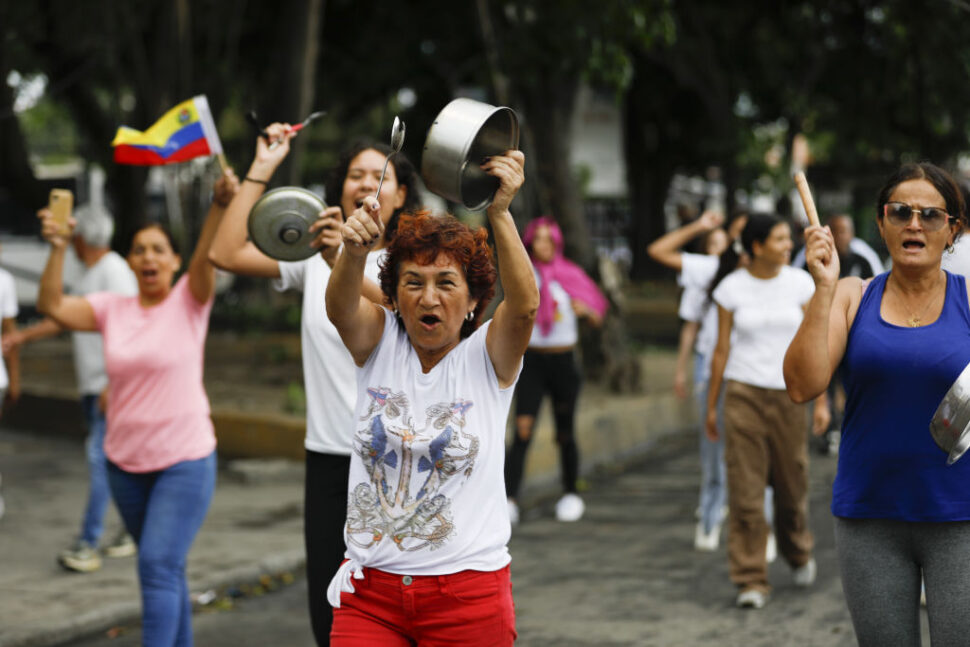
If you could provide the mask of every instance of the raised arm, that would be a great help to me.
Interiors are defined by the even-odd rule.
[[[274,123],[266,129],[270,139],[258,136],[255,157],[241,183],[237,194],[229,205],[208,251],[208,258],[213,265],[227,271],[242,275],[278,278],[280,274],[279,262],[263,254],[248,238],[247,220],[252,207],[264,192],[275,171],[291,149],[289,143],[295,134],[288,129],[288,124]],[[279,145],[271,150],[269,146],[270,141],[279,141]]]
[[[362,366],[380,340],[385,322],[383,308],[362,294],[367,253],[383,235],[384,227],[380,217],[380,205],[373,196],[368,196],[342,227],[343,251],[336,260],[326,289],[326,311],[358,366]]]
[[[524,153],[511,149],[502,156],[494,156],[482,165],[483,170],[499,179],[501,184],[487,213],[493,233],[498,259],[499,273],[504,299],[497,307],[487,334],[486,346],[501,387],[505,388],[514,383],[518,368],[529,342],[539,303],[539,294],[531,261],[519,235],[509,209],[509,205],[524,181]]]
[[[714,230],[723,224],[724,218],[720,212],[707,210],[697,219],[660,237],[647,247],[647,253],[654,260],[679,272],[682,268],[681,249],[694,238]]]
[[[63,233],[60,227],[54,220],[51,210],[44,208],[36,213],[41,222],[41,233],[50,244],[50,252],[41,279],[37,302],[38,310],[52,319],[61,326],[70,330],[87,331],[96,331],[96,322],[93,309],[86,298],[64,294],[62,281],[64,260],[67,246],[76,223],[73,218],[69,219],[68,233]]]
[[[806,402],[824,393],[836,368],[844,355],[850,323],[850,312],[856,308],[861,294],[861,281],[857,278],[839,279],[839,259],[829,227],[809,227],[806,231],[806,265],[815,280],[816,288],[799,329],[787,350],[784,361],[784,374],[787,390],[792,400],[799,403]]]
[[[280,278],[279,261],[263,254],[248,237],[248,216],[256,202],[263,194],[273,174],[290,150],[289,142],[296,135],[287,124],[273,124],[266,129],[271,141],[282,142],[271,151],[267,139],[261,136],[257,138],[256,155],[236,194],[223,217],[209,251],[209,259],[216,267],[236,274],[274,278]],[[308,229],[316,235],[310,246],[319,248],[322,258],[333,268],[342,243],[341,227],[343,223],[343,213],[340,206],[330,206],[320,212],[316,221]],[[362,292],[375,303],[383,303],[383,295],[379,286],[365,278]]]
[[[188,267],[189,287],[195,299],[202,304],[213,298],[215,290],[215,266],[209,261],[209,250],[223,216],[239,188],[239,181],[232,169],[226,169],[216,182],[213,191],[213,199]]]

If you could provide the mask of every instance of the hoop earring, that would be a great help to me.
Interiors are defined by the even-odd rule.
[[[473,321],[474,317],[474,311],[469,311],[464,319],[469,322]]]

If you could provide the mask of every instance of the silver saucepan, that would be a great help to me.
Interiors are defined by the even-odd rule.
[[[931,421],[929,428],[931,435],[936,443],[943,451],[948,453],[947,465],[951,465],[959,459],[970,447],[970,363],[961,373],[944,396]]]
[[[508,150],[518,148],[519,134],[518,116],[511,108],[494,106],[467,98],[460,98],[452,101],[443,108],[428,131],[422,155],[421,176],[430,191],[452,202],[458,203],[470,210],[484,210],[492,201],[499,184],[498,179],[487,174],[479,167],[486,157],[502,154]]]

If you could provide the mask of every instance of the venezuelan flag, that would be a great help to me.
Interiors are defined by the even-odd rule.
[[[142,165],[160,165],[185,161],[197,157],[223,153],[222,148],[206,96],[200,95],[174,106],[144,132],[123,126],[119,128],[112,143],[114,150],[114,161],[119,164]]]

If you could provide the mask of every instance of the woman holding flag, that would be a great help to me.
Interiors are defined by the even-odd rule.
[[[169,233],[155,222],[136,229],[126,258],[138,281],[137,296],[98,292],[83,297],[64,295],[62,280],[64,258],[74,224],[72,219],[65,231],[45,209],[40,214],[43,237],[52,245],[41,282],[37,308],[63,327],[74,331],[96,331],[102,334],[109,385],[105,453],[107,457],[109,485],[123,521],[138,545],[138,568],[143,609],[143,645],[167,647],[192,644],[191,605],[185,571],[188,551],[207,513],[216,482],[215,436],[202,380],[203,352],[215,290],[215,269],[206,255],[222,215],[238,188],[238,181],[230,169],[215,183],[214,198],[186,273],[174,281],[182,262]]]
[[[209,254],[214,265],[234,273],[275,279],[277,290],[295,289],[304,292],[301,326],[305,388],[307,395],[306,469],[304,519],[309,607],[313,632],[318,645],[328,645],[333,611],[326,598],[326,587],[343,560],[345,547],[343,533],[346,510],[354,407],[356,398],[354,363],[328,316],[323,298],[342,241],[339,229],[345,214],[350,215],[366,196],[376,196],[382,169],[391,148],[372,142],[356,142],[344,150],[327,185],[327,196],[338,204],[325,209],[311,228],[319,234],[314,243],[321,252],[301,262],[277,261],[263,254],[247,237],[247,216],[289,150],[289,141],[297,134],[286,124],[274,124],[266,128],[267,136],[257,138],[256,156],[217,233]],[[418,196],[415,171],[401,152],[391,157],[380,193],[381,219],[387,228],[382,241],[367,256],[364,291],[373,301],[382,302],[384,298],[377,284],[379,259],[401,212],[415,208]]]

